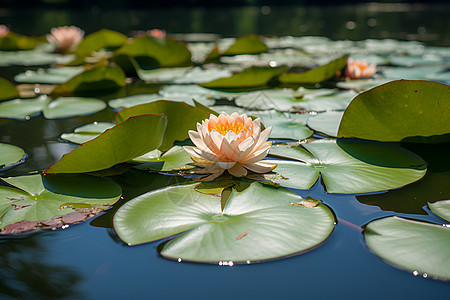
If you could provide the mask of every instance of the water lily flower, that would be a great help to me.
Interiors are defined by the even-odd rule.
[[[369,65],[366,61],[356,61],[350,58],[347,61],[347,66],[345,72],[347,77],[351,79],[372,78],[376,71],[376,65],[377,64],[373,63]]]
[[[191,156],[192,160],[200,166],[205,167],[205,173],[214,173],[208,177],[208,181],[218,177],[226,170],[232,175],[236,177],[247,176],[247,169],[257,173],[263,173],[270,172],[278,165],[274,164],[261,162],[262,159],[268,155],[272,142],[267,142],[272,127],[267,128],[261,132],[260,118],[253,120],[244,114],[240,115],[236,112],[229,115],[226,113],[222,113],[218,117],[211,114],[209,119],[203,120],[201,124],[197,123],[197,131],[190,130],[189,133],[190,138],[197,147],[185,146],[184,148]]]
[[[152,36],[158,38],[165,38],[166,36],[166,32],[165,30],[157,29],[150,29],[152,30],[147,30],[147,35]]]
[[[2,38],[8,35],[10,31],[8,27],[2,24],[0,24],[0,38]]]
[[[55,47],[55,51],[62,53],[66,53],[68,50],[72,49],[80,43],[84,36],[84,31],[79,28],[75,26],[64,26],[62,27],[56,27],[51,29],[51,34],[48,34],[46,37],[49,43],[51,43]]]

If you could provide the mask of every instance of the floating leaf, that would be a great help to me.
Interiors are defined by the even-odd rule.
[[[0,118],[25,119],[29,119],[33,115],[42,111],[47,105],[50,101],[50,98],[45,95],[43,95],[36,98],[30,99],[17,99],[6,101],[0,103]]]
[[[367,90],[390,81],[389,79],[354,79],[356,80],[341,81],[337,82],[336,85],[337,87],[345,89],[351,89],[359,91],[362,91]]]
[[[169,83],[176,80],[176,79],[181,77],[189,71],[192,67],[180,67],[176,68],[159,68],[147,70],[139,69],[137,71],[139,78],[147,82],[158,83]]]
[[[121,98],[114,99],[109,101],[108,104],[111,107],[115,109],[119,109],[131,107],[141,104],[148,103],[158,100],[161,100],[162,98],[163,97],[158,94],[137,94],[139,95],[134,95]]]
[[[102,49],[113,49],[121,47],[128,40],[127,36],[121,33],[114,31],[106,29],[102,29],[98,31],[90,34],[86,36],[78,46],[75,52],[79,55],[84,55],[89,54],[93,51],[98,51]]]
[[[7,80],[3,78],[0,77],[0,101],[2,100],[6,100],[20,97],[19,94],[19,93],[15,86]]]
[[[196,127],[196,123],[208,118],[209,118],[211,112],[198,107],[194,107],[182,102],[178,102],[163,100],[143,104],[121,110],[116,117],[116,123],[120,122],[132,116],[147,114],[166,114],[168,122],[163,141],[160,147],[158,147],[161,151],[165,151],[171,148],[176,140],[182,141],[188,138],[188,130],[194,130]]]
[[[244,107],[256,109],[275,109],[279,111],[288,111],[293,110],[293,107],[297,105],[301,100],[295,97],[295,92],[291,89],[274,89],[272,90],[263,90],[246,93],[236,98],[236,104]]]
[[[27,50],[29,50],[34,49],[39,42],[40,42],[38,38],[29,37],[27,36],[12,32],[10,32],[5,36],[0,38],[0,50],[3,51]]]
[[[68,60],[74,58],[70,55],[63,56],[59,54],[53,53],[49,53],[41,51],[35,50],[30,51],[4,52],[0,52],[0,66],[8,66],[12,65],[27,66],[38,66],[47,65],[55,63],[64,63]]]
[[[432,211],[440,217],[448,222],[450,222],[450,200],[441,200],[443,201],[439,201],[432,203],[428,203],[428,205]]]
[[[266,178],[287,187],[302,189],[308,189],[316,182],[320,174],[327,191],[331,193],[366,193],[397,188],[419,180],[426,174],[425,162],[415,154],[405,149],[388,144],[357,140],[333,139],[323,139],[300,145],[303,147],[272,146],[270,154],[301,161],[303,163],[283,166],[290,170],[289,174],[283,172],[282,168],[278,167],[274,170],[279,176],[271,179],[274,175],[268,174],[262,176]],[[311,184],[298,186],[289,180],[294,176],[303,177],[301,182]]]
[[[177,67],[188,66],[192,64],[191,59],[191,54],[186,45],[180,42],[168,39],[150,37],[147,36],[135,38],[127,43],[115,52],[115,56],[126,55],[134,58],[141,68],[152,67]]]
[[[329,112],[323,112],[316,115],[310,116],[307,121],[307,125],[312,129],[318,132],[323,133],[327,135],[336,138],[339,126],[343,113],[342,111],[331,111]]]
[[[346,66],[348,55],[345,55],[341,57],[330,62],[326,64],[307,71],[303,73],[286,73],[282,74],[279,78],[280,82],[285,83],[292,83],[296,84],[301,83],[308,83],[310,84],[319,83],[336,76],[336,73],[341,70]]]
[[[23,158],[25,154],[24,150],[16,146],[8,144],[2,143],[0,143],[0,169],[6,166],[14,164],[18,162]]]
[[[161,152],[158,150],[147,153],[132,160],[133,162],[142,163],[135,167],[139,169],[144,169],[154,171],[166,171],[190,169],[194,166],[190,164],[194,163],[193,162],[188,153],[180,146],[174,146],[166,152],[161,156]]]
[[[169,187],[148,193],[131,200],[119,209],[114,218],[114,227],[120,238],[130,245],[140,244],[179,234],[162,247],[161,255],[167,258],[183,261],[232,264],[237,263],[250,263],[285,257],[307,251],[323,242],[332,232],[334,225],[333,213],[324,204],[311,208],[290,205],[289,202],[299,202],[301,197],[283,188],[276,188],[253,182],[247,189],[241,191],[233,190],[222,213],[220,198],[195,191],[193,184]]]
[[[61,138],[77,144],[82,144],[96,137],[102,133],[106,130],[111,128],[115,126],[115,123],[105,122],[95,122],[90,124],[84,125],[75,129],[73,133],[65,133],[61,135]]]
[[[188,100],[193,99],[207,106],[215,104],[215,99],[230,99],[239,93],[233,93],[214,90],[209,89],[196,85],[169,85],[162,88],[158,93],[165,99],[169,99],[174,100],[178,99],[189,103]]]
[[[397,79],[420,80],[427,80],[430,75],[439,73],[446,69],[441,66],[421,66],[421,67],[399,68],[401,67],[394,68],[390,68],[383,71],[382,73],[386,78],[393,79]]]
[[[438,225],[396,217],[389,217],[370,222],[366,227],[364,234],[365,239],[368,246],[374,253],[394,265],[411,272],[416,276],[420,274],[426,277],[445,280],[450,279],[450,252],[445,250],[450,248],[450,228],[445,227]]]
[[[228,77],[233,74],[227,69],[221,69],[217,67],[213,69],[203,69],[199,67],[195,67],[189,69],[186,73],[182,74],[177,78],[175,78],[173,82],[177,84],[193,84],[200,83],[210,80],[208,81],[214,80],[219,78]]]
[[[49,175],[45,176],[37,175],[3,178],[4,181],[14,187],[0,186],[0,207],[7,207],[5,214],[0,214],[0,234],[21,233],[25,231],[46,228],[58,227],[87,219],[109,207],[120,199],[121,189],[116,183],[103,178],[86,175],[77,174],[66,176],[60,176]],[[20,222],[39,222],[29,228],[24,228]],[[73,218],[75,211],[79,213],[77,218]],[[63,216],[71,214],[72,218]]]
[[[268,49],[264,42],[260,38],[258,35],[253,34],[245,36],[239,38],[226,50],[221,54],[230,56],[232,55],[247,54],[256,54],[266,52],[268,51]]]
[[[198,84],[204,87],[213,89],[222,88],[243,88],[263,86],[269,83],[270,80],[279,75],[286,69],[285,65],[280,67],[251,67],[246,69],[241,72],[235,74],[230,77],[216,79],[211,81]]]
[[[84,71],[84,67],[59,67],[61,68],[38,69],[37,71],[27,70],[26,72],[18,74],[14,78],[15,81],[25,83],[32,83],[55,84],[60,84],[65,82]]]
[[[43,111],[44,116],[48,119],[63,118],[73,116],[77,116],[91,114],[103,110],[106,106],[105,102],[101,100],[94,98],[70,97],[59,97],[48,104]]]
[[[357,94],[356,92],[352,91],[343,91],[335,93],[321,96],[320,94],[315,95],[313,94],[306,95],[301,99],[302,101],[295,104],[294,109],[298,110],[300,109],[310,111],[317,111],[315,112],[334,110],[344,110],[349,104],[352,100]]]
[[[152,115],[145,114],[129,118],[106,131],[98,137],[87,142],[81,146],[64,155],[60,160],[49,168],[45,173],[78,173],[89,172],[106,169],[119,163],[126,162],[134,158],[160,147],[166,126],[167,120],[166,116]]]
[[[111,66],[103,66],[88,70],[72,78],[66,82],[56,87],[53,93],[58,95],[63,94],[83,94],[96,91],[101,91],[117,89],[126,85],[125,80],[125,76],[119,68]]]
[[[270,138],[283,139],[288,139],[301,140],[309,137],[314,133],[306,125],[306,121],[309,115],[305,114],[285,114],[280,112],[274,111],[268,111],[264,112],[259,112],[251,113],[251,115],[261,118],[261,120],[265,127],[273,126],[270,136]]]
[[[352,137],[390,142],[404,141],[413,142],[437,142],[448,141],[450,137],[450,87],[439,83],[424,81],[399,80],[387,83],[362,93],[357,96],[347,108],[341,121],[338,133],[338,137]]]

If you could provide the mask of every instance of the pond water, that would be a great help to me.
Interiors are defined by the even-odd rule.
[[[448,283],[415,276],[409,272],[395,268],[373,254],[365,244],[361,227],[374,219],[394,215],[437,223],[443,220],[426,210],[409,214],[396,212],[392,209],[382,209],[376,205],[366,205],[360,196],[326,193],[319,182],[311,190],[292,190],[302,196],[311,196],[331,207],[338,221],[331,236],[318,248],[297,256],[259,264],[224,266],[170,261],[159,256],[157,248],[161,241],[130,247],[120,240],[111,227],[114,208],[94,219],[62,229],[44,231],[18,236],[4,236],[0,238],[0,298],[37,299],[135,299],[163,297],[170,299],[300,299],[448,299],[450,288]],[[398,5],[393,6],[369,4],[352,6],[332,7],[249,7],[228,9],[214,8],[160,8],[149,11],[105,11],[96,6],[87,12],[51,11],[1,11],[3,17],[1,23],[9,24],[15,31],[31,35],[43,35],[53,26],[74,24],[85,29],[87,34],[104,27],[130,34],[135,29],[164,28],[170,33],[186,33],[201,32],[232,36],[256,33],[270,35],[320,35],[335,39],[391,38],[420,40],[432,45],[450,46],[448,6]],[[108,109],[92,116],[50,120],[38,115],[26,121],[0,119],[0,142],[22,147],[28,155],[24,163],[0,172],[0,177],[16,176],[46,169],[75,146],[60,139],[60,134],[93,121],[111,121],[115,113]],[[113,177],[123,188],[123,198],[128,200],[155,188],[166,186],[172,178],[137,170]],[[9,79],[23,70],[18,67],[1,67],[0,75]],[[446,161],[438,161],[429,176],[434,176],[441,171],[448,171],[448,156]],[[446,186],[437,185],[435,193],[448,193]],[[376,194],[394,195],[398,190]],[[425,159],[432,159],[432,155],[424,155]]]

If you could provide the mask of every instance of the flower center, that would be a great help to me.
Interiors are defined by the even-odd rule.
[[[231,124],[227,122],[228,123],[219,123],[212,127],[210,131],[215,130],[224,136],[230,131],[232,131],[236,134],[238,134],[243,130],[247,131],[251,125],[246,128],[243,123],[239,122],[235,122]]]

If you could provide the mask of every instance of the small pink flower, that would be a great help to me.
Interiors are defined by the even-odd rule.
[[[257,173],[265,173],[274,169],[278,165],[274,164],[260,162],[268,153],[272,143],[267,141],[272,128],[270,127],[261,132],[261,128],[260,119],[253,120],[244,114],[240,115],[235,112],[229,116],[225,113],[220,114],[219,117],[212,115],[201,124],[197,123],[197,131],[189,130],[189,135],[192,141],[197,147],[185,146],[184,148],[191,156],[192,160],[213,173],[213,178],[218,178],[226,169],[232,176],[241,177],[247,175],[247,169]]]
[[[372,78],[376,71],[376,65],[377,64],[373,63],[369,65],[366,61],[356,61],[350,58],[349,58],[347,62],[347,65],[345,73],[347,74],[345,75],[351,79]]]
[[[0,38],[2,38],[8,35],[10,31],[8,27],[2,24],[0,26]]]
[[[57,52],[64,53],[78,45],[84,37],[84,31],[79,28],[75,26],[65,26],[61,27],[51,28],[51,33],[46,36],[48,42],[52,44]]]
[[[147,35],[152,36],[158,38],[165,38],[166,36],[166,32],[165,30],[157,29],[150,29],[152,30],[147,30]]]

